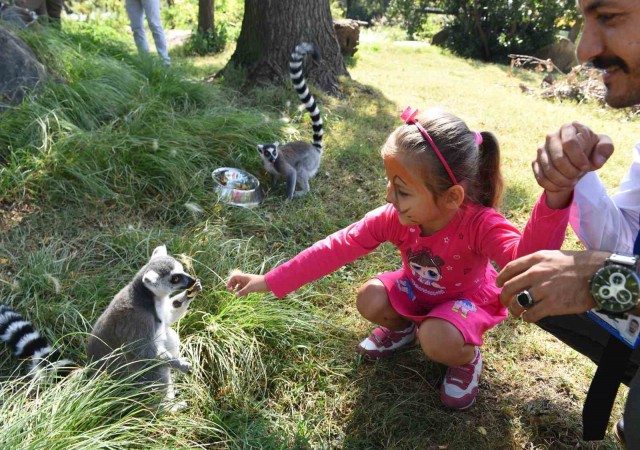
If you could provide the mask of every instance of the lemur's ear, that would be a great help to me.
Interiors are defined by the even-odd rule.
[[[258,151],[262,152],[262,151],[264,147],[263,145],[259,144],[257,146]]]
[[[160,245],[162,246],[159,246],[154,249],[150,259],[153,259],[157,257],[167,256],[167,250],[165,245]]]
[[[273,143],[273,146],[277,148],[279,147],[280,143],[277,141]]]
[[[143,279],[143,283],[148,284],[154,284],[160,277],[160,276],[157,272],[153,270],[149,270],[144,274]]]

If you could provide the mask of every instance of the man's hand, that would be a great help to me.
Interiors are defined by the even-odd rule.
[[[590,293],[590,280],[598,269],[602,267],[611,253],[598,251],[555,251],[543,250],[517,259],[507,264],[500,273],[496,281],[497,286],[502,288],[501,301],[516,317],[521,316],[526,322],[535,322],[547,316],[584,313],[596,306]],[[515,299],[515,295],[527,289],[535,302],[533,306],[524,310]]]
[[[549,193],[571,191],[580,178],[590,171],[596,170],[603,166],[613,152],[614,148],[610,138],[605,135],[598,135],[594,133],[587,127],[577,122],[565,124],[557,131],[546,136],[545,144],[538,149],[537,158],[532,163],[534,174],[539,185]]]
[[[238,297],[247,295],[253,292],[270,292],[270,289],[266,283],[264,275],[247,274],[237,270],[233,270],[227,284],[227,289],[231,292],[236,291],[236,296]]]

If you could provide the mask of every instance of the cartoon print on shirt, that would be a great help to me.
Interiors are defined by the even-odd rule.
[[[460,313],[463,318],[467,318],[468,312],[475,312],[477,309],[475,305],[471,301],[464,299],[460,300],[457,300],[452,307],[452,311]]]
[[[411,285],[410,281],[406,278],[404,277],[396,281],[399,290],[404,293],[406,293],[409,298],[411,301],[415,301],[416,297],[411,286]]]
[[[446,289],[436,282],[442,278],[441,267],[445,264],[441,256],[433,255],[430,248],[423,248],[423,250],[417,253],[413,253],[411,249],[407,249],[407,258],[412,272],[419,282],[428,286],[432,286],[439,289]]]

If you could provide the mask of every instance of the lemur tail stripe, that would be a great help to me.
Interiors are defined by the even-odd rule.
[[[0,305],[0,339],[8,345],[13,352],[15,357],[22,359],[31,359],[31,370],[33,376],[40,376],[41,369],[46,369],[43,364],[50,363],[56,368],[62,366],[68,366],[72,364],[71,360],[62,359],[58,351],[53,349],[49,346],[47,340],[39,332],[34,329],[33,325],[20,314],[14,311],[6,305]]]
[[[24,333],[17,343],[15,345],[15,349],[16,355],[24,355],[25,350],[29,351],[29,345],[41,338],[41,335],[36,331],[31,331],[33,332]]]
[[[319,59],[319,53],[314,45],[307,43],[302,43],[297,45],[292,53],[289,65],[290,71],[290,75],[294,88],[298,94],[300,100],[309,113],[312,120],[313,136],[313,145],[322,152],[323,123],[320,113],[314,98],[307,87],[303,72],[303,61],[306,54],[311,53],[314,59]]]

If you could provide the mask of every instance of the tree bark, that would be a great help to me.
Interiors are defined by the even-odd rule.
[[[582,17],[577,17],[576,21],[569,31],[568,38],[571,42],[575,44],[579,35],[583,25],[583,21]]]
[[[214,13],[213,0],[199,0],[198,17],[198,26],[197,28],[198,32],[203,33],[207,31],[214,31]]]
[[[242,26],[235,51],[224,70],[230,66],[240,67],[246,69],[247,83],[258,85],[284,84],[289,78],[289,62],[291,53],[295,46],[302,42],[312,43],[319,49],[321,56],[319,63],[313,63],[308,59],[305,65],[305,73],[307,80],[326,92],[333,94],[339,93],[338,84],[338,76],[349,76],[342,56],[331,16],[329,0],[245,0],[245,9]]]
[[[481,23],[480,13],[477,7],[477,1],[474,1],[472,8],[473,10],[474,21],[477,33],[481,43],[484,59],[487,61],[491,61],[491,52],[488,43],[487,38],[482,28]]]

